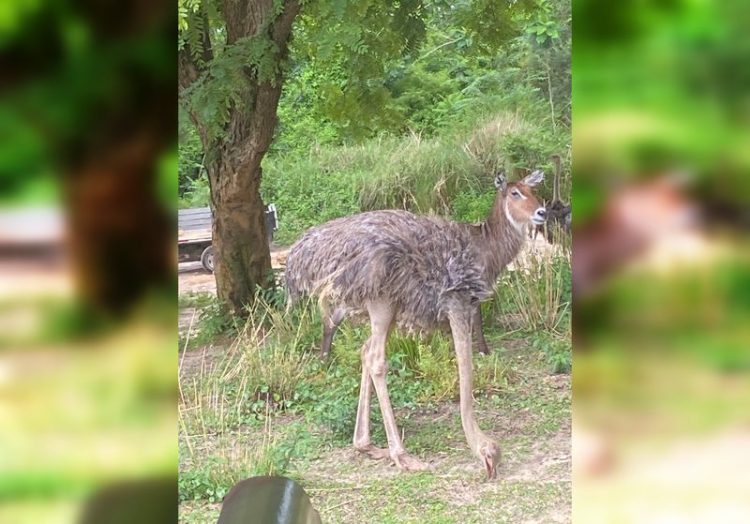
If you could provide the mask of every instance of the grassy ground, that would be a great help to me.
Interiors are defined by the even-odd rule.
[[[357,348],[367,333],[362,327],[346,327],[336,336],[332,363],[322,365],[311,351],[318,335],[319,321],[314,318],[295,319],[284,325],[279,318],[253,324],[227,345],[197,345],[181,354],[180,521],[186,523],[215,523],[223,494],[236,481],[255,474],[283,474],[302,483],[325,522],[436,522],[569,522],[571,509],[570,450],[570,375],[551,373],[556,364],[549,352],[551,340],[570,349],[563,336],[548,332],[537,336],[519,328],[510,314],[488,329],[488,339],[493,355],[475,357],[478,424],[502,444],[503,460],[498,480],[487,483],[482,466],[468,448],[463,435],[455,390],[455,365],[448,340],[440,336],[429,344],[396,337],[389,346],[390,364],[389,388],[407,449],[432,465],[432,472],[405,474],[386,462],[373,460],[355,453],[350,444],[356,408],[359,377]],[[378,409],[373,405],[373,430],[375,445],[386,445]],[[283,331],[295,324],[299,327],[292,333]],[[267,351],[269,360],[256,360]],[[192,298],[182,305],[197,304]]]

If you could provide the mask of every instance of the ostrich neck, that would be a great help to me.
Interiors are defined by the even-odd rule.
[[[478,227],[478,232],[475,236],[475,240],[479,242],[479,251],[482,253],[486,278],[490,282],[494,283],[500,271],[516,257],[522,246],[525,238],[525,233],[523,229],[519,230],[508,218],[505,211],[505,199],[502,193],[498,192],[487,220]]]

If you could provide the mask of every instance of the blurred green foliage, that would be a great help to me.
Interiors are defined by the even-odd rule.
[[[728,488],[737,478],[723,471],[713,440],[719,435],[748,427],[750,344],[748,286],[750,275],[747,210],[750,197],[750,98],[748,66],[750,62],[749,11],[742,0],[715,2],[690,0],[598,2],[594,0],[573,0],[576,37],[573,68],[574,96],[574,219],[582,224],[594,219],[620,182],[656,176],[675,170],[691,174],[694,187],[690,197],[704,208],[712,226],[654,235],[653,250],[614,273],[596,297],[576,299],[576,347],[574,380],[577,426],[600,440],[611,459],[603,475],[590,474],[588,492],[583,473],[573,517],[576,522],[601,522],[605,515],[624,515],[634,523],[656,518],[683,521],[729,507],[728,502],[745,502]],[[584,469],[600,458],[595,449],[589,457],[580,454]],[[695,242],[689,251],[680,252],[683,239]],[[684,442],[696,443],[688,454],[681,448]],[[704,469],[692,467],[703,462],[717,466]],[[612,234],[613,243],[627,236]]]
[[[576,219],[583,219],[599,207],[595,194],[605,188],[611,176],[626,178],[671,168],[685,168],[694,175],[701,197],[741,208],[750,196],[750,150],[747,146],[750,141],[750,74],[746,65],[750,59],[750,40],[746,35],[750,15],[743,1],[707,2],[680,0],[641,2],[629,1],[610,3],[593,0],[573,0],[573,12],[576,23],[576,44],[573,73],[576,119],[576,146],[575,183]]]
[[[585,221],[597,212],[605,199],[601,197],[616,179],[646,177],[672,170],[685,170],[693,177],[695,198],[709,209],[746,210],[750,192],[750,92],[747,88],[750,77],[744,64],[750,63],[750,41],[745,32],[750,15],[741,1],[711,2],[676,0],[665,2],[618,2],[615,6],[591,0],[573,0],[573,11],[576,21],[576,45],[573,71],[575,115],[575,182],[573,194],[576,221]],[[747,276],[737,269],[747,262],[747,243],[738,239],[709,237],[710,244],[729,241],[737,251],[707,256],[709,261],[698,267],[678,266],[666,275],[644,274],[635,278],[650,285],[635,285],[633,276],[623,275],[608,295],[586,309],[599,320],[588,323],[602,332],[615,328],[609,335],[658,339],[660,347],[685,346],[683,334],[704,332],[720,330],[731,335],[734,367],[743,367],[746,357],[737,314],[748,314],[747,304],[735,299]],[[718,360],[728,340],[712,342],[700,336],[703,358]]]
[[[169,45],[158,23],[148,23],[149,10],[137,14],[129,4],[121,6],[122,16],[108,9],[92,8],[67,0],[49,2],[8,0],[0,5],[0,67],[3,71],[3,80],[0,84],[0,189],[5,203],[51,203],[58,198],[55,177],[65,171],[65,166],[78,161],[91,150],[137,125],[138,111],[148,105],[163,85],[174,82],[176,67],[173,45]],[[123,26],[125,20],[131,20],[136,28]],[[175,154],[167,152],[165,162]]]
[[[127,318],[101,320],[100,314],[69,291],[70,266],[77,262],[69,253],[49,264],[35,253],[22,253],[8,263],[3,252],[3,269],[9,282],[18,277],[19,285],[3,290],[0,353],[3,392],[0,404],[0,522],[74,522],[86,497],[102,485],[124,477],[132,479],[174,473],[177,460],[175,436],[176,359],[174,355],[174,292],[143,297]],[[142,132],[144,149],[161,153],[158,165],[146,165],[146,190],[157,192],[165,206],[175,207],[177,152],[164,150],[172,141],[176,63],[174,37],[164,32],[165,22],[172,26],[171,6],[157,2],[75,2],[71,0],[7,0],[0,3],[0,200],[3,205],[57,204],[70,190],[68,175],[90,161],[96,168],[84,188],[99,196],[110,191],[116,204],[124,200],[116,181],[103,192],[98,177],[105,170],[96,155]],[[76,244],[89,254],[105,242],[88,230],[84,241]],[[86,269],[117,264],[127,274],[129,262],[101,256]],[[148,270],[147,264],[138,266],[133,279],[123,279],[132,289]],[[117,209],[118,223],[127,225],[133,217]],[[99,211],[91,222],[106,225],[108,217]],[[146,522],[147,506],[130,506]],[[88,272],[84,275],[97,281],[91,287],[105,282]],[[117,509],[109,504],[108,518],[115,518]],[[122,253],[129,247],[117,241]]]

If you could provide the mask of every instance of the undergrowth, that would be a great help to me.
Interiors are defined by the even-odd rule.
[[[519,322],[522,328],[530,332],[542,330],[562,334],[568,334],[570,330],[571,289],[571,277],[570,250],[556,245],[551,250],[541,253],[533,253],[521,260],[515,260],[515,271],[505,271],[501,276],[496,303],[500,311],[511,313],[519,317]]]
[[[361,372],[360,349],[369,331],[369,326],[345,322],[336,335],[331,359],[325,363],[318,358],[318,347],[323,327],[315,304],[303,304],[288,311],[259,294],[244,324],[235,326],[231,342],[220,357],[201,363],[198,372],[181,373],[179,413],[183,470],[180,479],[180,499],[218,500],[235,481],[250,475],[285,474],[291,461],[303,459],[319,440],[342,446],[350,443],[355,421]],[[569,285],[558,292],[545,287],[556,286],[569,270],[569,257],[562,255],[525,271],[512,271],[504,278],[514,280],[500,285],[495,303],[484,306],[485,328],[495,349],[491,355],[474,357],[474,396],[495,397],[519,380],[495,333],[527,340],[525,351],[535,352],[548,363],[550,373],[570,372]],[[394,409],[402,413],[458,400],[457,368],[450,335],[438,333],[426,338],[408,337],[395,331],[388,340],[388,387]],[[196,328],[199,334],[226,325],[214,302],[204,304],[202,318]],[[372,422],[373,438],[385,442],[379,410],[373,396]],[[522,289],[554,303],[542,304],[532,312],[519,313],[521,305],[536,304],[536,298],[522,297]],[[278,417],[295,420],[294,430],[273,431]],[[201,358],[192,350],[193,359]]]

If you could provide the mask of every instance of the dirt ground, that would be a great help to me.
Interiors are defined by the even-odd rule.
[[[496,395],[478,397],[476,407],[479,424],[502,444],[503,456],[498,480],[487,482],[482,466],[468,448],[464,439],[457,402],[447,401],[415,409],[397,409],[395,413],[408,450],[431,465],[432,471],[403,474],[388,462],[373,460],[354,451],[349,443],[334,439],[323,429],[310,427],[306,452],[292,461],[286,475],[302,484],[325,523],[392,523],[571,523],[571,402],[570,375],[549,375],[547,366],[520,340],[504,340],[502,351],[515,379]],[[196,348],[181,356],[181,380],[187,382],[210,367],[219,365],[224,351],[218,347]],[[197,501],[181,503],[180,522],[185,524],[214,523],[218,517],[221,504]],[[201,445],[211,449],[230,438],[238,446],[253,446],[262,438],[260,429],[241,428],[231,435],[214,435]],[[274,420],[274,432],[288,433],[306,423],[303,416],[291,417],[281,416]],[[498,347],[498,340],[490,341],[490,345]]]

